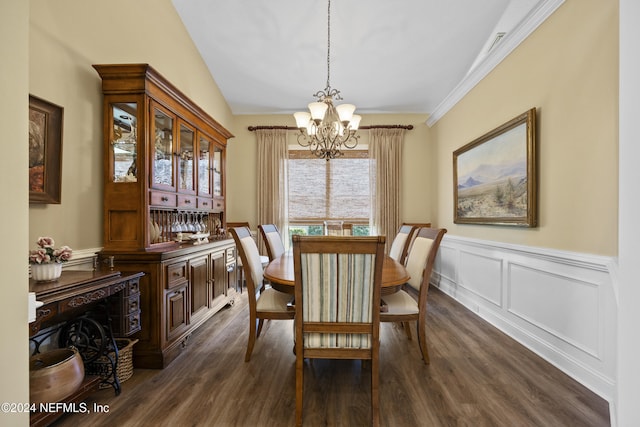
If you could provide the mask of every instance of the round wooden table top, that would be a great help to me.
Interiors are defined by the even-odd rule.
[[[294,274],[294,261],[292,252],[285,252],[284,254],[270,262],[264,270],[264,277],[271,282],[272,286],[279,290],[290,293],[294,292],[295,279]],[[405,283],[409,280],[410,276],[403,265],[388,256],[385,256],[382,272],[382,293],[393,293],[396,287]]]

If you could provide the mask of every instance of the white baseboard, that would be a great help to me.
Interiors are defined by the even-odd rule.
[[[614,287],[614,258],[464,238],[447,234],[442,241],[432,278],[435,285],[487,321],[542,357],[608,401],[613,402],[616,385],[617,315],[616,293]]]

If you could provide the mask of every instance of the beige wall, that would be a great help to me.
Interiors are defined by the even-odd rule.
[[[430,130],[425,123],[428,116],[419,114],[391,115],[364,115],[361,125],[390,124],[414,125],[414,129],[406,132],[403,148],[403,164],[402,181],[403,219],[407,222],[434,222],[436,207],[433,202],[435,195],[434,169],[435,165],[434,147],[430,139]],[[257,227],[257,178],[256,174],[257,160],[256,136],[246,128],[252,125],[279,125],[296,126],[292,115],[238,115],[235,122],[236,136],[230,143],[228,148],[227,167],[228,172],[227,191],[228,211],[227,220],[235,222],[248,221],[253,228]],[[368,142],[368,131],[362,129],[360,143],[365,146]],[[289,135],[290,141],[295,144],[297,131],[291,131]]]
[[[403,218],[408,221],[429,221],[448,228],[451,234],[530,245],[609,255],[616,253],[617,175],[617,4],[590,0],[578,2],[568,0],[558,11],[430,130],[425,124],[426,115],[365,115],[362,124],[414,124],[414,130],[407,132],[404,155]],[[169,0],[93,2],[30,0],[29,92],[65,107],[62,197],[62,205],[30,205],[29,245],[40,235],[52,235],[60,243],[81,249],[101,246],[102,199],[101,100],[98,75],[90,66],[95,63],[148,62],[237,136],[230,140],[228,155],[228,220],[257,222],[255,135],[245,129],[249,124],[294,124],[291,116],[232,116]],[[452,151],[533,106],[539,109],[539,227],[534,229],[459,225],[452,224]],[[154,20],[138,19],[154,9]]]
[[[66,244],[75,249],[95,248],[102,246],[102,96],[100,90],[100,79],[91,64],[124,63],[149,63],[231,132],[234,118],[185,29],[170,0],[112,0],[105,2],[31,0],[29,56],[29,92],[64,107],[62,204],[58,205],[31,205],[29,211],[29,244],[33,247],[38,236],[50,235],[60,244]]]
[[[0,402],[24,403],[29,401],[28,364],[29,355],[27,302],[28,284],[27,256],[28,246],[26,239],[28,229],[28,176],[26,167],[28,160],[27,138],[28,132],[28,78],[28,33],[29,3],[20,2],[0,2],[0,89],[3,99],[0,105],[0,123],[3,129],[2,152],[0,159],[0,168],[3,184],[3,207],[0,211],[0,223],[4,224],[2,233],[4,244],[0,248],[0,265],[2,269],[2,278],[0,282],[0,339],[2,346],[0,353]],[[7,426],[29,425],[28,413],[9,413],[0,410],[0,425]]]
[[[568,0],[488,76],[432,128],[437,146],[437,197],[434,201],[437,206],[437,223],[448,228],[449,233],[475,238],[603,255],[617,255],[617,190],[618,168],[617,162],[618,78],[618,3],[595,0],[572,1]],[[533,229],[453,224],[453,186],[452,155],[453,151],[532,107],[538,108],[539,188],[539,227]]]

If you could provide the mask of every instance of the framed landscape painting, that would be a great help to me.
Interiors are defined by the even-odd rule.
[[[29,203],[38,203],[61,204],[62,137],[63,117],[63,108],[31,95],[29,99]]]
[[[454,190],[454,223],[505,225],[537,227],[537,181],[536,158],[536,109],[532,108],[479,138],[453,152]]]

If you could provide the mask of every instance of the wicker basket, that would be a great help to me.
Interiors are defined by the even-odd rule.
[[[118,361],[116,371],[120,383],[127,381],[133,374],[133,345],[138,342],[138,339],[133,340],[121,338],[115,339],[118,350]],[[98,375],[104,380],[109,380],[112,373],[112,364],[107,356],[102,356],[92,362],[86,364],[85,369],[88,374]],[[108,382],[104,381],[100,383],[99,389],[104,389],[113,386]],[[112,359],[115,357],[115,351],[109,354]]]

